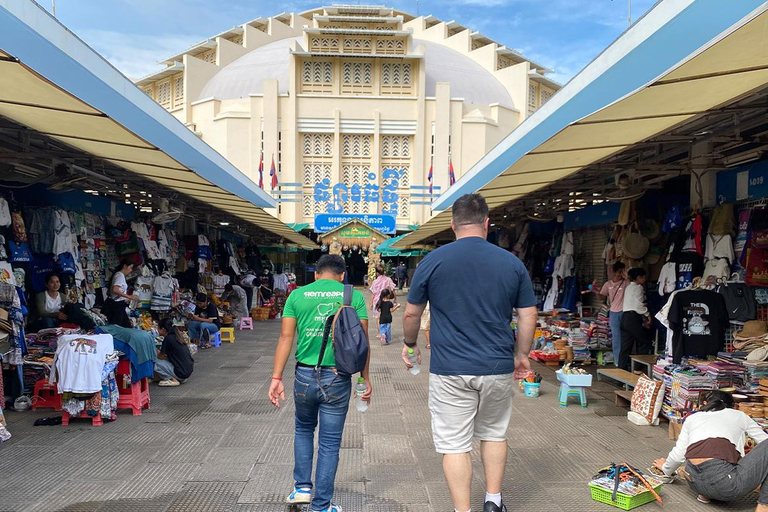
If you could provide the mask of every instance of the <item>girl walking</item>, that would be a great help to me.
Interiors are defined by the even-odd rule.
[[[376,307],[376,308],[379,313],[379,335],[382,345],[386,345],[390,344],[392,336],[391,333],[392,313],[399,308],[399,304],[395,304],[392,299],[394,298],[394,291],[386,289],[381,293],[381,297]]]

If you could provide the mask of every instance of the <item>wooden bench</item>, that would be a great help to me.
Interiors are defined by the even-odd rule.
[[[629,390],[615,390],[615,405],[618,407],[629,407],[631,404],[631,400],[633,391]]]
[[[601,381],[601,375],[617,381],[624,385],[624,389],[628,390],[635,387],[639,378],[639,376],[622,369],[609,369],[599,368],[597,371],[597,379]]]
[[[631,366],[631,370],[633,374],[634,373],[638,364],[646,367],[645,372],[648,377],[652,376],[653,367],[656,363],[658,359],[657,355],[630,355]]]

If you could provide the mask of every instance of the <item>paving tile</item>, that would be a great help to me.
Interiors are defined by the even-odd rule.
[[[365,449],[366,447],[366,463],[371,464],[414,464],[415,462],[412,449],[410,445],[408,436],[403,435],[385,434],[372,434],[366,436]]]
[[[168,512],[209,512],[228,512],[236,505],[237,499],[245,484],[241,482],[187,482],[167,509]]]

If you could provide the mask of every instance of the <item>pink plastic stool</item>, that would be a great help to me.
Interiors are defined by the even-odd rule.
[[[253,330],[253,321],[251,317],[242,317],[241,316],[239,329],[242,330],[246,329],[251,330]]]

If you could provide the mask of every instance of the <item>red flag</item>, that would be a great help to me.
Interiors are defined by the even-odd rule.
[[[271,182],[271,187],[273,191],[278,185],[278,181],[276,169],[275,167],[274,156],[273,156],[270,170]]]
[[[263,153],[260,158],[260,162],[258,170],[259,172],[259,187],[263,189],[264,188],[263,177]]]
[[[429,192],[431,196],[433,193],[433,166],[431,163],[428,175],[429,187]]]
[[[449,159],[449,178],[450,186],[453,186],[455,183],[455,176],[454,169],[452,164],[452,160]]]

